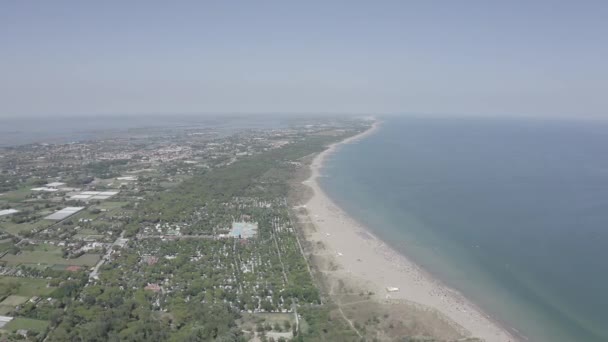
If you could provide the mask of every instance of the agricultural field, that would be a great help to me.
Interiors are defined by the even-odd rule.
[[[35,186],[31,185],[27,185],[29,186],[22,187],[21,189],[8,192],[4,193],[2,197],[1,197],[3,201],[10,203],[17,203],[22,202],[32,193],[30,189]]]
[[[109,210],[119,209],[126,205],[127,205],[131,202],[122,201],[118,202],[119,201],[104,201],[91,207],[93,209],[97,209],[111,211]]]
[[[49,281],[46,279],[40,279],[20,277],[12,277],[2,276],[0,279],[0,298],[4,298],[11,295],[19,296],[29,298],[35,296],[44,296],[49,294],[56,289],[53,287],[49,286]]]
[[[100,254],[85,254],[77,258],[71,259],[67,259],[63,257],[63,253],[61,247],[50,245],[37,245],[31,250],[22,250],[18,255],[7,254],[0,259],[0,262],[3,262],[8,265],[35,264],[56,265],[67,265],[90,266],[94,266],[100,259]]]
[[[10,322],[4,326],[2,330],[13,332],[19,330],[24,330],[31,331],[39,333],[43,332],[47,329],[49,325],[48,321],[27,318],[17,317]]]
[[[1,303],[0,301],[0,306],[13,306],[13,307],[24,303],[28,301],[29,299],[30,298],[21,296],[13,295],[9,295],[9,296],[5,298]]]
[[[9,296],[5,298],[1,303],[0,301],[0,315],[5,315],[11,311],[17,306],[25,303],[31,298],[27,297],[14,295],[9,295]]]
[[[15,245],[15,243],[9,239],[6,239],[9,241],[4,240],[3,242],[0,242],[0,254],[12,249]]]
[[[21,235],[24,233],[32,231],[37,231],[45,228],[51,226],[54,222],[41,219],[34,222],[20,223],[19,224],[11,222],[4,222],[0,223],[0,229],[10,234],[15,235]]]

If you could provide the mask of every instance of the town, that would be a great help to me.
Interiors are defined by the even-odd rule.
[[[39,143],[0,149],[0,331],[5,340],[51,341],[200,340],[223,338],[227,340],[290,340],[296,337],[313,340],[320,329],[324,301],[303,251],[288,197],[293,174],[306,167],[300,161],[334,142],[362,131],[370,124],[360,120],[341,118],[295,122],[285,128],[245,129],[223,135],[211,129],[156,130],[152,133],[62,144]],[[345,327],[346,336],[357,337]]]

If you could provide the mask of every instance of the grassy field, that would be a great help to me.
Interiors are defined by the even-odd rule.
[[[104,235],[98,234],[77,234],[73,236],[73,239],[77,239],[88,240],[86,239],[96,240],[96,241],[101,239],[105,236]]]
[[[10,203],[19,202],[23,201],[26,197],[28,195],[32,193],[31,188],[35,187],[33,186],[27,186],[17,190],[11,191],[3,194],[2,199],[5,201]]]
[[[257,324],[270,324],[272,328],[277,322],[283,330],[285,321],[289,321],[290,325],[295,325],[295,321],[294,314],[290,313],[258,313],[252,314],[248,313],[244,313],[241,318],[238,322],[240,327],[244,330],[251,331],[255,331]]]
[[[94,214],[90,212],[87,207],[87,209],[82,210],[73,215],[72,215],[65,219],[66,221],[70,221],[74,223],[76,225],[78,225],[78,220],[82,218],[83,219],[92,219],[92,220],[96,219],[99,215],[100,214]]]
[[[29,297],[20,296],[16,295],[10,295],[1,302],[0,305],[5,306],[11,306],[13,307],[19,305],[28,301]]]
[[[0,243],[0,253],[2,253],[14,246],[14,244],[11,240],[10,242],[6,242]]]
[[[21,317],[17,317],[4,326],[3,330],[10,331],[15,331],[20,329],[24,329],[29,331],[33,331],[42,332],[48,327],[49,323],[47,321],[25,318]]]
[[[43,264],[52,265],[56,264],[65,265],[70,265],[93,266],[98,262],[100,254],[85,254],[75,259],[67,259],[63,258],[61,248],[56,246],[48,245],[40,245],[31,251],[23,251],[17,255],[6,254],[0,261],[5,261],[8,265],[31,264]]]
[[[79,233],[75,235],[97,235],[99,234],[96,230],[88,228],[83,228],[85,229],[80,229],[76,231]]]
[[[49,226],[55,222],[49,221],[41,219],[37,221],[18,224],[9,221],[0,223],[0,229],[14,235],[18,234],[19,232],[28,231],[34,229],[38,230]]]
[[[95,205],[94,208],[101,209],[105,209],[109,211],[111,210],[120,208],[125,205],[129,203],[130,202],[108,201],[104,201],[99,204],[100,205]]]
[[[15,295],[11,295],[7,297],[0,304],[0,315],[5,315],[14,310],[16,306],[24,303],[28,301],[30,297],[19,296]]]
[[[94,239],[96,240],[101,239],[105,236],[103,234],[99,234],[96,230],[88,228],[83,228],[85,229],[80,229],[76,231],[79,232],[72,237],[75,239]]]
[[[48,280],[44,279],[40,279],[0,276],[0,296],[3,297],[9,294],[7,290],[11,283],[15,283],[19,284],[15,295],[29,298],[33,296],[41,296],[49,294],[56,288],[52,287],[47,287]]]

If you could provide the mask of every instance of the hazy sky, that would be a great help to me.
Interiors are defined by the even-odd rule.
[[[367,113],[390,112],[510,115],[608,116],[608,1],[309,1],[95,1],[26,1],[0,1],[0,117],[39,115],[96,115],[106,113],[223,112],[348,112]]]

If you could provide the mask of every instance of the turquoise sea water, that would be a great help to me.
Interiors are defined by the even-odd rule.
[[[594,122],[482,119],[398,118],[386,118],[379,131],[365,139],[343,147],[327,161],[321,183],[331,198],[378,236],[405,254],[446,283],[461,292],[506,326],[516,329],[532,341],[608,341],[608,122]]]

